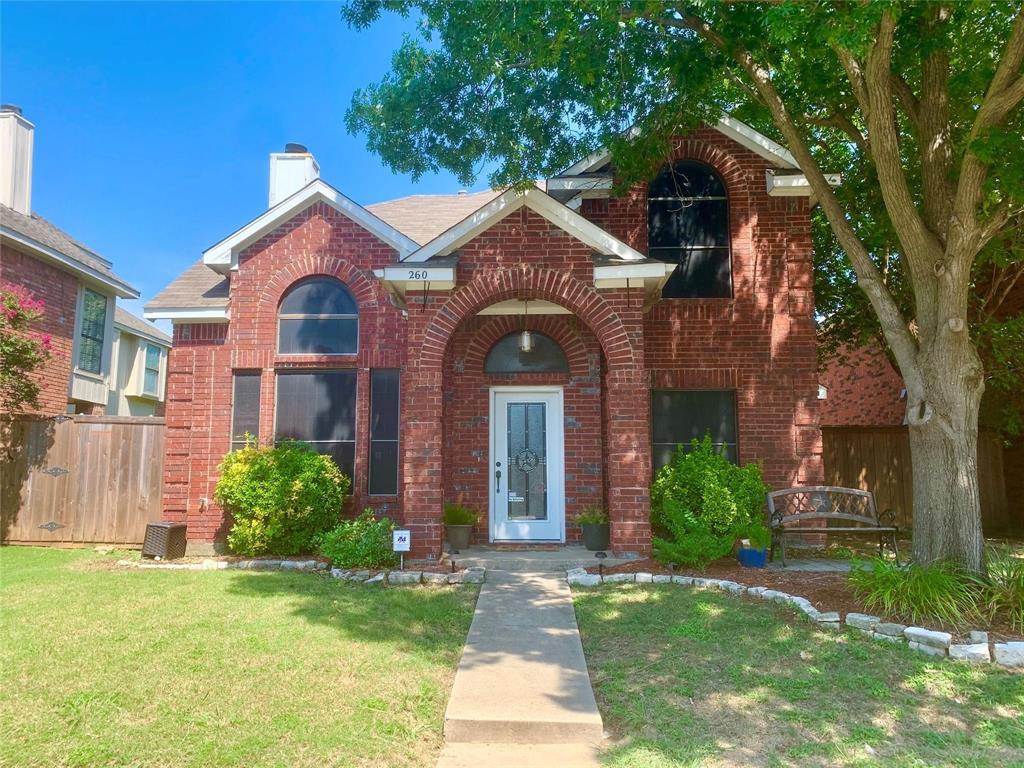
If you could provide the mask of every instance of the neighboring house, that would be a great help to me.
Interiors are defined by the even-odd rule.
[[[883,351],[873,344],[857,348],[842,347],[826,361],[819,375],[819,418],[821,426],[897,426],[905,423],[906,395],[902,378]]]
[[[171,337],[152,325],[117,306],[114,318],[115,341],[112,358],[109,397],[106,410],[107,415],[136,416],[163,416],[164,410],[168,354],[171,348]]]
[[[441,503],[457,499],[482,511],[475,542],[578,542],[577,514],[592,504],[609,509],[614,551],[650,552],[649,489],[653,474],[680,444],[708,433],[726,456],[741,462],[759,461],[773,486],[821,482],[809,186],[788,151],[729,117],[675,141],[672,155],[656,178],[615,197],[607,153],[597,153],[530,190],[410,197],[363,207],[321,179],[315,158],[298,144],[271,155],[269,209],[240,227],[226,221],[228,235],[146,306],[147,319],[170,319],[174,327],[167,396],[166,518],[186,521],[192,550],[209,549],[222,540],[230,523],[213,502],[218,462],[249,433],[266,443],[291,436],[333,456],[352,479],[352,510],[370,506],[412,530],[414,555],[437,558],[442,550]]]
[[[41,385],[39,413],[51,415],[68,412],[102,414],[108,403],[114,365],[115,310],[116,298],[138,298],[139,292],[114,273],[110,262],[31,211],[33,125],[22,116],[19,108],[4,104],[0,109],[0,282],[21,285],[45,303],[44,315],[36,330],[51,335],[53,354],[43,369],[32,375]]]

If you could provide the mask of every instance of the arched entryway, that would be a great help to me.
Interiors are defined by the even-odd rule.
[[[492,421],[496,403],[541,403],[542,392],[557,393],[561,413],[550,399],[550,423],[563,434],[562,475],[552,490],[561,497],[564,524],[556,536],[540,535],[540,540],[571,540],[577,536],[571,518],[590,503],[607,507],[612,523],[612,549],[618,551],[649,552],[649,392],[643,364],[639,307],[634,309],[625,295],[619,307],[592,288],[567,274],[541,268],[524,268],[487,271],[449,296],[424,296],[421,308],[410,300],[410,357],[405,386],[404,518],[428,556],[440,554],[442,530],[439,517],[444,500],[463,500],[488,512],[494,511],[494,428],[509,429],[508,419],[530,418],[528,406],[505,412],[500,424]],[[512,299],[549,302],[569,313],[527,317],[531,329],[549,335],[566,353],[568,372],[520,373],[509,378],[483,372],[485,358],[492,344],[524,322],[521,315],[482,317],[481,311]],[[532,399],[499,400],[501,389],[526,387]],[[477,532],[477,541],[496,539],[495,520],[488,519]],[[507,483],[508,456],[502,457],[504,479]],[[564,406],[571,399],[573,414]],[[586,472],[595,482],[586,483]]]

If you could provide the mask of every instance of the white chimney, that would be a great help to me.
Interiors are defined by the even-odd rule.
[[[22,116],[20,107],[4,103],[0,108],[0,203],[20,213],[27,215],[31,215],[31,193],[34,126]]]
[[[319,177],[319,165],[311,153],[301,144],[287,143],[283,153],[270,153],[269,207],[273,207]]]

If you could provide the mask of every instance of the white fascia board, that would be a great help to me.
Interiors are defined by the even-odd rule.
[[[118,298],[135,299],[140,297],[139,291],[127,284],[106,275],[79,262],[52,248],[5,227],[0,227],[0,235],[21,247],[29,249],[35,255],[40,256],[47,260],[58,264],[68,270],[94,283],[98,283],[111,290]]]
[[[631,265],[617,265],[595,266],[594,271],[594,286],[599,289],[606,288],[637,287],[650,283],[654,285],[662,285],[676,268],[675,264],[657,262]]]
[[[114,328],[120,332],[143,340],[166,349],[168,349],[172,346],[172,342],[166,340],[143,332],[133,327],[127,326],[115,321]]]
[[[780,197],[794,197],[799,196],[812,197],[814,193],[805,174],[776,174],[768,170],[766,176],[767,193],[771,196]],[[841,174],[825,174],[826,181],[833,187],[841,185]]]
[[[604,255],[614,255],[629,261],[645,259],[641,254],[544,192],[531,188],[521,193],[510,189],[409,256],[405,262],[423,262],[434,256],[449,254],[509,214],[525,205],[572,236]]]
[[[239,252],[298,212],[318,202],[326,203],[370,232],[397,251],[400,259],[420,246],[393,227],[322,180],[318,179],[282,201],[229,236],[203,252],[203,262],[220,273],[236,267]]]
[[[795,158],[788,150],[744,123],[728,115],[724,115],[719,121],[715,129],[771,162],[784,168],[797,169],[798,165]]]
[[[583,192],[599,190],[610,191],[613,185],[613,180],[610,176],[602,177],[589,176],[587,177],[563,177],[548,179],[546,183],[547,192],[559,191],[576,192]]]
[[[144,309],[143,315],[146,320],[168,319],[173,322],[188,323],[211,323],[228,322],[229,316],[227,308],[189,308],[168,308]]]

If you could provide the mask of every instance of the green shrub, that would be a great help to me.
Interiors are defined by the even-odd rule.
[[[318,454],[304,443],[289,441],[273,447],[259,447],[251,443],[226,455],[219,469],[220,476],[215,491],[215,499],[235,520],[226,540],[230,551],[244,556],[271,555],[286,556],[313,552],[315,537],[332,528],[337,522],[351,482],[338,468],[330,457]]]
[[[771,532],[764,523],[756,522],[748,525],[742,532],[741,537],[748,540],[751,548],[760,549],[767,548],[771,542]]]
[[[975,579],[951,564],[937,563],[925,566],[917,564],[903,565],[881,558],[874,558],[869,561],[853,561],[848,579],[855,596],[870,610],[916,623],[925,620],[932,620],[955,627],[962,627],[980,618],[977,602],[979,591]]]
[[[370,568],[379,568],[391,566],[398,562],[398,555],[392,551],[392,533],[395,527],[389,518],[376,519],[372,509],[367,508],[359,517],[350,521],[342,521],[332,530],[322,535],[319,540],[319,552],[336,567],[349,568],[357,567]]]
[[[734,465],[716,451],[710,437],[706,436],[702,441],[693,440],[689,450],[682,446],[678,447],[671,462],[659,471],[651,490],[653,538],[652,543],[655,557],[663,562],[700,567],[731,552],[735,541],[764,525],[762,510],[768,488],[762,480],[760,468],[755,463],[741,467]]]
[[[1019,631],[1024,631],[1024,557],[1017,556],[1009,547],[992,547],[986,552],[987,578],[980,582],[981,600],[984,608],[990,616],[1005,615],[1013,627]]]
[[[479,513],[468,507],[461,504],[449,502],[444,505],[443,516],[443,521],[445,525],[475,525],[479,519]]]
[[[600,525],[607,524],[609,520],[607,512],[603,508],[596,506],[587,506],[577,517],[577,524],[582,525]]]

